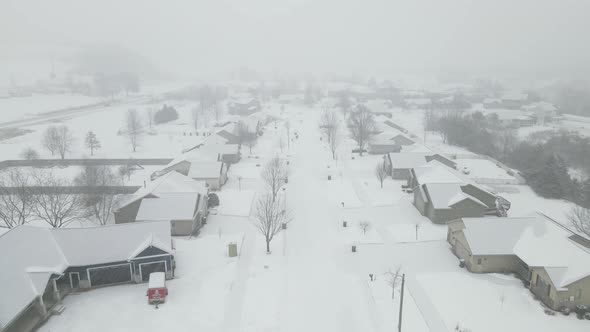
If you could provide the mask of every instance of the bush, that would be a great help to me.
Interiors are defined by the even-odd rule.
[[[178,114],[175,108],[174,108],[170,106],[164,105],[163,108],[158,111],[154,114],[154,123],[159,124],[173,121],[177,119],[178,119]]]
[[[214,193],[210,193],[208,196],[208,206],[209,208],[213,207],[217,207],[218,206],[220,202],[219,201],[219,196]]]
[[[30,147],[28,147],[23,150],[20,155],[21,157],[22,158],[26,160],[34,160],[39,159],[39,154],[37,151]]]
[[[561,307],[559,310],[563,315],[568,316],[569,316],[569,315],[571,311],[568,307]]]

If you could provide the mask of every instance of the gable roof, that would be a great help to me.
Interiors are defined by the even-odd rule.
[[[511,218],[462,218],[465,228],[463,232],[474,255],[516,255],[529,266],[545,268],[555,287],[561,290],[573,283],[590,275],[590,252],[570,239],[572,232],[568,230],[553,220],[542,214],[538,213],[529,217]]]
[[[164,220],[168,221],[177,220],[188,220],[193,219],[196,210],[196,206],[199,199],[199,193],[181,193],[179,194],[169,194],[163,195],[157,198],[147,198],[142,200],[136,217],[136,221],[145,221]]]
[[[119,205],[118,210],[147,196],[153,196],[157,197],[162,194],[171,193],[180,193],[185,192],[189,193],[193,192],[205,195],[208,190],[204,182],[196,181],[189,177],[175,171],[171,171],[146,184],[146,186],[140,188]]]
[[[423,185],[430,199],[430,201],[435,209],[448,209],[465,200],[470,200],[486,209],[488,206],[478,199],[464,192],[461,187],[463,185],[459,183],[428,183]]]
[[[417,167],[423,165],[426,161],[426,157],[429,153],[413,152],[401,152],[399,153],[391,153],[389,154],[393,169],[408,169]]]
[[[188,173],[188,177],[195,179],[208,179],[219,178],[221,174],[223,163],[214,161],[213,162],[207,161],[201,161],[199,162],[191,162],[190,168]]]
[[[447,166],[436,160],[433,160],[423,165],[414,168],[414,173],[419,184],[434,183],[466,183],[467,181]]]
[[[0,236],[0,252],[5,253],[2,257],[2,273],[0,273],[0,289],[3,299],[0,303],[0,326],[7,326],[27,306],[38,296],[42,295],[51,277],[62,273],[70,266],[88,265],[128,260],[131,254],[144,244],[147,237],[158,239],[158,248],[168,252],[172,254],[170,226],[170,222],[153,222],[151,223],[131,223],[89,228],[74,228],[56,229],[24,225],[14,228]]]

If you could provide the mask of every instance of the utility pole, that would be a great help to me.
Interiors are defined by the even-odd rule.
[[[404,293],[405,275],[405,273],[403,274],[402,275],[401,293],[400,300],[399,318],[398,321],[398,332],[401,332],[402,330],[402,317]]]

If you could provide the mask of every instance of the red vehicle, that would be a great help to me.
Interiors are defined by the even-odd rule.
[[[165,272],[154,272],[150,274],[149,279],[147,295],[149,304],[157,304],[164,303],[165,299],[168,294],[168,291],[166,285],[165,276]]]

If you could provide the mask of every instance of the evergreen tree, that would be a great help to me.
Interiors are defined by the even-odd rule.
[[[91,153],[91,155],[93,155],[95,150],[99,149],[101,147],[101,143],[100,142],[96,136],[92,131],[89,131],[86,136],[85,141],[86,146],[90,149]]]

